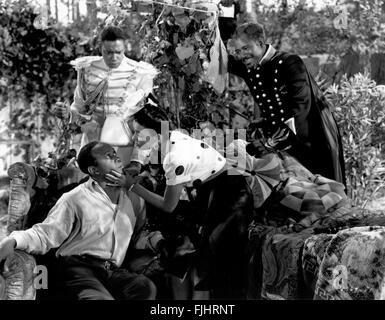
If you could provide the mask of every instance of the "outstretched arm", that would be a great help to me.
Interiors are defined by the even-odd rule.
[[[136,183],[131,190],[137,194],[145,200],[145,201],[150,203],[159,209],[166,212],[170,213],[174,211],[179,201],[179,200],[183,186],[182,184],[171,186],[167,186],[163,197],[152,192],[146,189],[142,186]]]
[[[50,249],[59,247],[68,237],[72,230],[73,224],[75,221],[75,212],[67,202],[62,197],[51,210],[45,220],[41,223],[35,224],[32,228],[22,231],[14,231],[7,237],[13,239],[16,243],[16,249],[24,250],[29,253],[45,254]]]
[[[136,88],[134,92],[130,92],[122,107],[124,111],[123,115],[123,119],[127,119],[138,111],[142,108],[146,98],[153,90],[153,86],[154,78],[158,75],[158,71],[155,67],[148,63],[142,61],[137,64],[137,70],[136,68],[137,75],[137,79],[134,84]]]

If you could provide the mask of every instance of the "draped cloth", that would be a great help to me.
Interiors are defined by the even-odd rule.
[[[239,139],[233,141],[226,149],[226,160],[234,169],[236,173],[244,175],[252,190],[254,199],[254,207],[259,209],[275,190],[274,197],[279,204],[304,216],[314,212],[324,214],[331,208],[347,198],[342,183],[317,175],[313,175],[303,166],[291,156],[283,152],[277,153],[269,153],[258,158],[249,155],[246,151],[247,142]],[[277,187],[282,182],[281,187]]]
[[[385,227],[385,214],[362,213],[361,209],[349,209],[344,207],[337,210],[308,228],[299,231],[292,227],[287,226],[277,227],[264,224],[253,223],[249,230],[250,248],[253,252],[248,274],[250,285],[253,289],[251,298],[282,299],[349,300],[358,300],[385,299],[385,281],[383,272],[385,261],[384,243]],[[333,230],[336,222],[342,231],[337,232]],[[319,230],[315,225],[322,226]]]
[[[328,169],[328,177],[333,179],[346,185],[346,181],[345,164],[343,152],[342,139],[340,132],[333,114],[333,109],[329,101],[325,97],[314,79],[308,71],[306,71],[309,80],[312,102],[314,105],[309,116],[312,120],[312,124],[309,120],[309,127],[314,123],[314,128],[318,127],[314,120],[318,118],[318,124],[322,129],[318,133],[313,130],[311,138],[314,142],[315,145],[319,145],[326,150],[329,150],[329,153],[326,153],[325,159],[313,159],[321,170],[314,173],[322,173],[322,175],[327,176],[326,171],[323,171]],[[323,170],[323,161],[325,161],[325,170]]]
[[[227,67],[228,61],[228,57],[226,48],[221,38],[218,22],[216,24],[215,38],[214,43],[210,50],[210,62],[208,68],[206,72],[206,77],[208,81],[213,87],[216,92],[220,94],[224,91],[227,85],[228,79]]]
[[[346,194],[344,192],[344,186],[336,181],[325,178],[321,176],[318,176],[312,181],[301,180],[290,177],[282,191],[283,197],[280,202],[283,205],[295,211],[306,215],[308,212],[325,214],[328,210],[346,198]]]
[[[311,299],[330,300],[385,299],[383,268],[385,260],[384,244],[385,226],[385,213],[375,213],[359,208],[351,208],[348,202],[342,201],[346,204],[337,209],[333,208],[310,224],[297,228],[300,224],[295,222],[291,225],[283,225],[277,226],[275,221],[268,220],[263,223],[254,222],[249,228],[249,245],[252,252],[249,269],[249,297],[257,299],[263,297],[269,299]]]
[[[260,158],[253,157],[246,152],[246,148],[247,142],[238,138],[226,147],[226,160],[228,163],[234,170],[233,174],[240,174],[244,175],[252,191],[254,202],[254,207],[256,208],[260,207],[271,194],[273,189],[280,183],[280,178],[281,162],[276,154],[272,153],[265,155]]]

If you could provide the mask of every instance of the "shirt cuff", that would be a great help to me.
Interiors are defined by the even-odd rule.
[[[28,247],[28,241],[25,236],[25,232],[23,231],[14,231],[8,236],[11,238],[15,240],[16,241],[16,245],[15,249],[24,250],[26,250]]]

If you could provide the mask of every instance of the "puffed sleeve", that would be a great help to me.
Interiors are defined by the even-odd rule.
[[[123,119],[127,119],[144,107],[144,100],[153,89],[153,82],[155,78],[159,72],[155,67],[148,63],[142,61],[136,64],[136,72],[139,79],[138,83],[137,83],[135,92],[130,94],[130,97],[124,102],[123,106]]]
[[[138,65],[138,74],[140,75],[141,79],[137,87],[138,90],[143,90],[146,97],[151,91],[152,93],[154,78],[158,75],[159,71],[152,65],[148,63],[141,61]]]
[[[84,81],[84,77],[85,69],[89,67],[92,62],[102,59],[102,57],[98,56],[87,56],[83,57],[80,57],[76,59],[71,61],[70,63],[74,68],[77,72],[77,80],[76,87],[74,93],[73,101],[70,107],[71,114],[70,123],[77,122],[80,114],[84,113],[83,107],[86,99],[85,96]]]
[[[82,90],[82,81],[84,70],[85,69],[81,69],[77,71],[77,84],[74,92],[74,96],[73,101],[70,107],[70,123],[76,123],[79,118],[79,115],[84,105],[85,101],[84,94]]]

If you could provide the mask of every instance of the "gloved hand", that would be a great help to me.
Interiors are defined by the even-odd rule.
[[[284,151],[290,149],[292,146],[293,140],[297,138],[296,137],[292,130],[285,124],[282,124],[281,127],[276,130],[272,136],[267,138],[267,140],[265,144],[266,148],[278,151]]]
[[[292,131],[285,123],[283,123],[276,127],[274,133],[270,135],[271,129],[271,123],[267,121],[263,118],[261,118],[256,121],[252,123],[248,126],[247,133],[248,141],[250,141],[246,149],[248,153],[252,155],[257,157],[262,155],[267,152],[268,153],[276,151],[282,151],[286,150],[290,148],[292,143],[296,138],[295,134]]]

